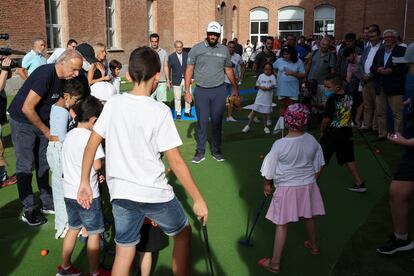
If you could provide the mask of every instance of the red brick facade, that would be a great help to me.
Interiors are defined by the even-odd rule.
[[[354,32],[360,34],[363,26],[373,23],[379,24],[382,30],[389,28],[395,28],[403,37],[405,8],[406,0],[281,0],[275,1],[262,0],[152,0],[153,31],[160,34],[160,45],[170,51],[173,51],[173,42],[178,39],[183,41],[185,47],[190,47],[205,37],[205,29],[208,22],[215,19],[224,25],[224,38],[238,37],[240,42],[244,43],[249,38],[250,22],[250,11],[258,6],[268,9],[269,35],[275,36],[278,32],[278,10],[284,7],[293,6],[304,8],[304,35],[311,35],[314,31],[314,9],[321,5],[329,5],[335,8],[335,36],[341,38],[347,32]],[[7,41],[0,41],[0,47],[8,47],[28,51],[31,47],[33,37],[46,37],[45,0],[2,0],[2,9],[0,9],[0,33],[9,33],[11,39]],[[63,46],[69,38],[88,43],[106,42],[106,33],[105,0],[88,1],[80,0],[60,0],[60,11],[61,39]],[[147,6],[148,0],[115,0],[115,47],[110,51],[108,59],[117,58],[126,64],[129,52],[140,45],[147,44],[148,38]],[[407,0],[408,4],[405,37],[406,42],[414,41],[414,1]]]

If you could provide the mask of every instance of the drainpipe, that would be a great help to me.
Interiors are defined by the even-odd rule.
[[[408,4],[408,0],[405,0],[405,4],[404,19],[403,35],[403,40],[404,42],[406,38],[406,34],[407,20]]]

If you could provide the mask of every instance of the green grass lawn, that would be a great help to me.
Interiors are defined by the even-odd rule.
[[[394,256],[381,256],[375,252],[375,247],[384,241],[392,229],[388,203],[387,191],[389,184],[371,152],[358,133],[355,133],[356,157],[362,176],[367,182],[368,190],[366,194],[353,193],[346,190],[353,180],[345,168],[339,167],[334,160],[324,172],[319,183],[326,210],[326,216],[317,218],[318,234],[322,254],[313,257],[302,245],[306,237],[302,222],[291,225],[282,261],[282,270],[280,275],[313,275],[317,276],[332,275],[378,275],[382,276],[399,275],[414,275],[413,253],[401,253]],[[257,261],[264,256],[271,256],[275,226],[262,216],[253,235],[254,248],[241,247],[238,242],[246,233],[248,224],[253,218],[262,198],[262,180],[259,173],[261,162],[259,156],[268,152],[276,137],[264,134],[261,125],[255,125],[251,133],[242,134],[241,130],[245,122],[223,123],[223,153],[227,160],[222,163],[214,161],[208,153],[204,162],[196,165],[190,163],[195,147],[195,122],[178,120],[176,124],[184,144],[180,149],[196,181],[209,205],[209,221],[208,226],[210,245],[213,255],[215,275],[271,275],[257,265]],[[54,240],[53,215],[48,216],[49,222],[41,227],[30,228],[19,220],[21,209],[16,185],[0,189],[0,245],[3,258],[0,259],[0,275],[54,275],[56,268],[60,261],[61,240]],[[199,224],[192,212],[192,203],[172,173],[167,175],[188,216],[193,229],[192,251],[193,275],[209,275],[205,246],[203,242]],[[401,153],[400,148],[387,142],[380,142],[372,146],[382,149],[378,159],[392,172]],[[153,275],[170,275],[171,267],[172,241],[160,254]],[[10,174],[14,173],[15,159],[11,144],[8,124],[4,130],[7,149],[5,153],[9,164],[8,170]],[[73,258],[74,264],[86,272],[87,266],[85,246],[78,243]],[[255,80],[247,75],[242,89],[251,87]],[[235,114],[236,118],[246,120],[247,110]],[[246,95],[244,104],[248,104],[254,99],[254,95]],[[40,255],[40,249],[48,249],[50,254],[45,257]],[[370,141],[374,139],[374,135],[366,135]],[[414,221],[414,216],[410,216],[410,222]],[[109,265],[111,257],[105,262]]]

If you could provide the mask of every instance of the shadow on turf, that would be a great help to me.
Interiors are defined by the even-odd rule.
[[[33,250],[31,245],[34,238],[43,227],[30,227],[23,223],[20,218],[21,212],[21,204],[19,199],[8,202],[8,203],[0,208],[0,237],[1,257],[7,259],[7,261],[3,261],[0,270],[0,275],[13,275],[14,270],[19,267],[26,254],[30,254]]]
[[[206,267],[204,272],[196,271],[192,271],[192,275],[212,275],[209,269],[206,246],[203,239],[201,231],[201,225],[197,217],[194,213],[192,206],[188,203],[187,199],[187,195],[182,185],[177,183],[178,179],[177,178],[172,171],[168,175],[169,184],[173,186],[174,191],[182,206],[185,211],[189,217],[190,223],[192,226],[192,241],[191,250],[192,260],[192,264],[196,264],[201,260],[205,260],[205,267]],[[215,256],[214,249],[211,249],[211,254],[214,272],[214,275],[226,275],[224,271],[222,266],[219,261]],[[171,275],[171,267],[162,266],[157,268],[156,269],[154,275]],[[194,265],[192,265],[192,266],[194,270]]]

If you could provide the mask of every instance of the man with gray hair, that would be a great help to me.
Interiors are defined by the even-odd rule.
[[[30,76],[33,71],[40,66],[46,64],[46,59],[43,54],[44,51],[46,46],[45,40],[41,38],[35,38],[33,41],[33,46],[32,50],[23,57],[22,64],[22,69],[17,70],[17,72],[22,79],[26,80],[28,76]]]
[[[184,76],[187,64],[188,53],[183,50],[183,41],[177,40],[174,44],[176,51],[168,57],[168,65],[169,71],[172,76],[172,82],[174,94],[174,100],[176,115],[176,119],[181,119],[181,97],[185,87],[184,82]],[[190,111],[191,107],[191,104],[186,102],[185,105],[185,116],[189,118],[194,118]],[[191,94],[191,87],[190,92]]]
[[[320,42],[320,48],[312,53],[312,58],[311,56],[310,61],[307,65],[307,70],[308,75],[307,79],[309,80],[313,79],[317,80],[320,90],[324,92],[324,81],[328,76],[330,74],[335,72],[336,60],[336,56],[329,51],[330,43],[330,38],[323,38]]]
[[[378,123],[378,140],[386,140],[387,132],[393,133],[402,132],[403,96],[405,91],[405,77],[407,70],[407,66],[404,64],[397,64],[393,63],[393,58],[403,57],[407,48],[397,45],[397,31],[390,29],[383,31],[384,47],[379,49],[375,55],[370,71],[374,75],[376,95],[376,111]],[[393,116],[393,128],[388,129],[387,124],[387,109],[388,105],[391,108]]]
[[[48,64],[38,67],[28,78],[18,92],[12,102],[9,108],[10,118],[11,134],[16,156],[16,174],[19,197],[23,205],[24,211],[22,220],[30,226],[37,226],[47,222],[43,215],[37,212],[32,189],[32,168],[35,162],[36,177],[42,203],[41,213],[46,214],[54,214],[54,208],[52,194],[49,184],[49,167],[46,158],[46,151],[50,136],[49,121],[51,106],[56,103],[63,93],[62,88],[62,81],[74,78],[78,76],[82,66],[82,57],[76,50],[66,50],[59,58],[55,64]]]

